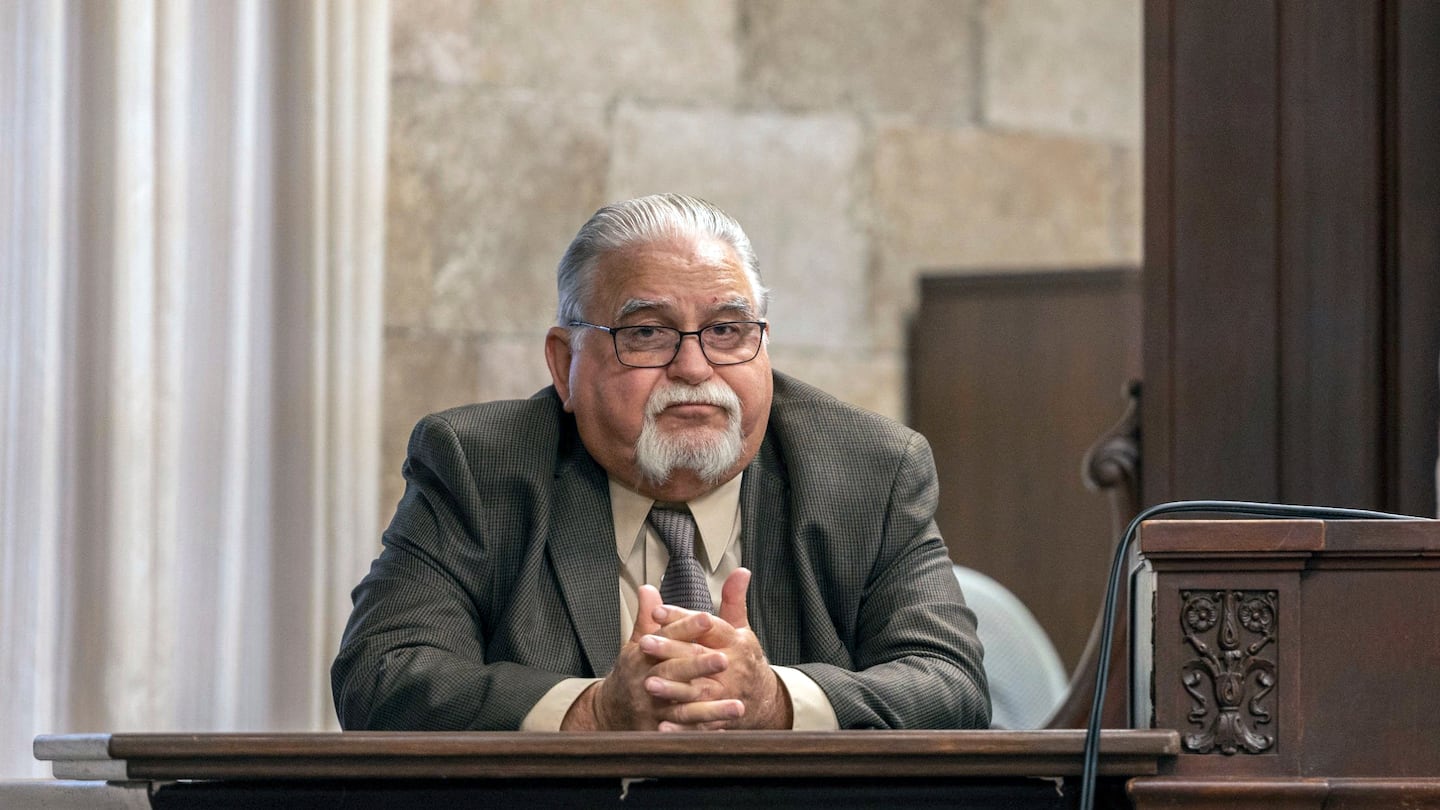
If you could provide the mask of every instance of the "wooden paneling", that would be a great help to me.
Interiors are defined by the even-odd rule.
[[[1100,606],[1104,578],[1115,536],[1106,497],[1086,489],[1080,471],[1085,451],[1124,414],[1126,382],[1139,374],[1139,276],[1132,270],[930,278],[921,281],[921,306],[912,327],[910,373],[911,424],[931,441],[939,473],[942,499],[937,519],[955,560],[1000,580],[1027,604],[1051,636],[1067,667],[1074,669]]]
[[[1281,474],[1277,496],[1281,501],[1364,507],[1382,504],[1383,410],[1382,190],[1382,25],[1380,5],[1349,0],[1288,0],[1280,6],[1278,137],[1281,170],[1277,186],[1279,255],[1273,269],[1279,284],[1278,336],[1280,349],[1278,454]]]
[[[1212,498],[1247,497],[1265,501],[1278,497],[1278,474],[1273,449],[1277,425],[1277,347],[1272,325],[1276,308],[1276,122],[1273,109],[1277,90],[1274,3],[1234,0],[1227,2],[1174,4],[1173,11],[1172,202],[1173,255],[1165,280],[1171,307],[1169,330],[1173,344],[1172,399],[1171,467],[1163,471],[1176,492],[1203,492]],[[1243,447],[1244,463],[1238,463],[1232,452]]]
[[[1146,4],[1145,389],[1142,455],[1145,503],[1194,498],[1274,500],[1436,514],[1437,425],[1440,419],[1440,132],[1440,71],[1433,43],[1440,37],[1440,5],[1406,0],[1309,0],[1190,2],[1151,0]]]
[[[1171,327],[1174,316],[1173,296],[1167,273],[1175,265],[1173,219],[1175,149],[1173,120],[1173,12],[1170,2],[1152,2],[1146,4],[1143,31],[1144,81],[1144,210],[1143,247],[1144,252],[1142,329],[1144,402],[1140,414],[1142,437],[1153,437],[1142,445],[1142,501],[1152,503],[1166,500],[1174,488],[1169,475],[1174,466],[1169,438],[1173,430],[1174,377],[1172,360],[1175,346]]]
[[[1436,459],[1438,415],[1440,410],[1440,369],[1436,369],[1440,348],[1440,46],[1440,5],[1430,0],[1404,0],[1387,6],[1387,41],[1394,44],[1387,53],[1386,100],[1394,118],[1386,130],[1386,211],[1387,310],[1394,315],[1387,320],[1386,408],[1387,442],[1396,449],[1387,458],[1385,502],[1408,514],[1437,515]]]

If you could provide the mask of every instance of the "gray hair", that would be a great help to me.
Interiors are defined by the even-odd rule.
[[[564,328],[576,320],[584,320],[583,307],[593,292],[596,266],[602,256],[622,249],[675,237],[713,237],[730,245],[741,259],[743,270],[756,298],[757,315],[763,318],[768,310],[769,292],[762,284],[756,256],[748,238],[736,220],[711,203],[686,195],[667,193],[616,202],[599,208],[581,228],[560,260],[557,270],[558,304],[557,323]]]

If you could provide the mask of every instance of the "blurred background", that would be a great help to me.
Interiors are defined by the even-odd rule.
[[[1139,0],[695,0],[691,2],[540,0],[257,3],[0,0],[0,227],[3,444],[0,607],[0,775],[38,775],[29,744],[37,732],[335,728],[326,672],[348,610],[348,590],[363,573],[402,488],[399,470],[410,428],[422,414],[468,401],[528,396],[548,382],[540,347],[554,315],[554,264],[577,227],[604,202],[669,189],[712,199],[747,227],[772,290],[773,364],[852,402],[919,427],[935,442],[946,502],[961,510],[940,517],[954,557],[1005,580],[1004,567],[1042,564],[1004,519],[981,528],[958,494],[1084,503],[1080,539],[1048,538],[1096,557],[1094,576],[1072,577],[1077,595],[1097,588],[1112,519],[1104,499],[1082,487],[1079,456],[1126,410],[1125,381],[1138,374],[1138,268],[1141,258],[1141,13]],[[1077,659],[1095,610],[1061,595],[1036,608],[1068,667]],[[986,473],[1007,461],[1037,469],[1030,448],[1051,446],[1064,463],[1055,487]],[[1086,387],[1034,390],[1020,356]],[[1061,435],[1034,414],[1071,412],[1085,399]]]
[[[756,244],[765,281],[772,289],[774,365],[856,403],[901,420],[907,414],[907,325],[918,304],[918,277],[925,272],[952,274],[1137,266],[1140,259],[1140,10],[1137,2],[967,2],[928,0],[857,2],[475,3],[393,3],[388,163],[384,413],[385,457],[398,458],[413,421],[439,405],[532,393],[547,382],[538,337],[554,318],[554,264],[581,222],[606,201],[676,189],[712,200],[738,218]],[[387,466],[382,511],[399,496],[400,481],[393,464]]]

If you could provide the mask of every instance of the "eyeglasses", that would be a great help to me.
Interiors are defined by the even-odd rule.
[[[677,357],[684,337],[695,334],[705,359],[713,365],[734,365],[748,362],[758,356],[767,324],[762,321],[742,321],[715,323],[695,331],[685,331],[663,326],[647,325],[608,327],[580,321],[571,321],[568,326],[592,328],[609,333],[612,338],[617,358],[625,366],[640,368],[667,367]]]

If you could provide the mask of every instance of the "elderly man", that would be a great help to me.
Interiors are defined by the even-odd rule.
[[[657,195],[602,207],[582,228],[558,265],[559,319],[544,341],[553,385],[527,400],[471,405],[428,416],[414,428],[405,465],[406,492],[384,537],[384,550],[353,594],[355,608],[331,674],[337,712],[346,729],[713,729],[986,727],[990,709],[973,614],[965,607],[933,519],[938,488],[929,446],[920,435],[771,370],[767,351],[766,292],[749,241],[735,220],[708,203],[680,195]]]

